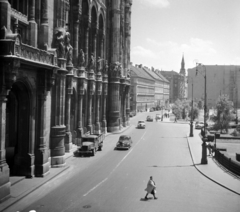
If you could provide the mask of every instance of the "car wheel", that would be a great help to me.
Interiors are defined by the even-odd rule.
[[[95,156],[95,149],[93,149],[92,152],[92,156]]]

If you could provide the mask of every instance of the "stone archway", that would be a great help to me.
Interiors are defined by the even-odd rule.
[[[27,86],[21,82],[14,83],[10,92],[7,97],[8,101],[7,100],[6,121],[6,140],[5,144],[6,152],[6,160],[9,166],[10,170],[10,175],[21,176],[33,176],[33,166],[30,154],[29,155],[31,145],[29,144],[30,140],[29,138],[30,106],[30,98]]]

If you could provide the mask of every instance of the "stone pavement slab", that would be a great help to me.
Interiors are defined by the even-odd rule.
[[[207,156],[208,164],[201,164],[202,152],[202,141],[199,135],[201,131],[197,130],[194,130],[194,137],[188,137],[188,134],[187,137],[189,147],[194,165],[199,172],[211,180],[229,190],[239,195],[240,195],[240,177],[231,173],[219,164],[215,160],[212,156]]]

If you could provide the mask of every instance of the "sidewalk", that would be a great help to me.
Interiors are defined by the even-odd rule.
[[[60,174],[65,171],[71,166],[69,165],[68,164],[67,159],[73,156],[73,151],[77,150],[77,146],[73,144],[71,151],[67,153],[65,153],[65,160],[66,164],[64,167],[56,168],[51,168],[49,174],[43,178],[37,178],[37,177],[30,179],[25,178],[24,176],[20,177],[10,177],[11,186],[10,190],[11,190],[10,196],[12,196],[10,198],[0,203],[0,211],[4,211],[5,210],[19,201],[46,183],[53,179]],[[106,137],[112,134],[119,134],[125,131],[129,128],[131,127],[131,125],[121,129],[119,132],[113,133],[108,133],[104,136]]]
[[[208,164],[203,165],[201,164],[202,152],[202,141],[199,135],[200,131],[198,130],[194,130],[194,137],[187,137],[188,142],[193,162],[196,169],[202,174],[214,182],[231,191],[239,195],[240,195],[240,177],[231,173],[223,167],[217,163],[213,157],[207,156]],[[208,154],[208,149],[207,152]]]

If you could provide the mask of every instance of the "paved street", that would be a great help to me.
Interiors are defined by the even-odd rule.
[[[156,211],[173,212],[177,211],[198,212],[211,212],[215,211],[220,212],[239,212],[240,204],[240,196],[220,186],[207,178],[197,171],[193,164],[186,136],[189,132],[189,125],[185,124],[165,122],[150,122],[146,123],[146,129],[135,129],[138,120],[145,119],[147,115],[156,113],[148,113],[144,112],[131,119],[131,127],[121,134],[130,134],[133,140],[133,145],[131,149],[126,151],[113,150],[120,134],[116,134],[107,136],[104,142],[104,147],[102,152],[97,152],[96,157],[88,157],[80,158],[72,157],[66,162],[70,164],[70,168],[29,195],[5,211],[27,211],[34,210],[38,212],[43,211],[94,211],[109,212]],[[157,200],[151,199],[147,201],[144,200],[146,186],[150,175],[157,184]]]

